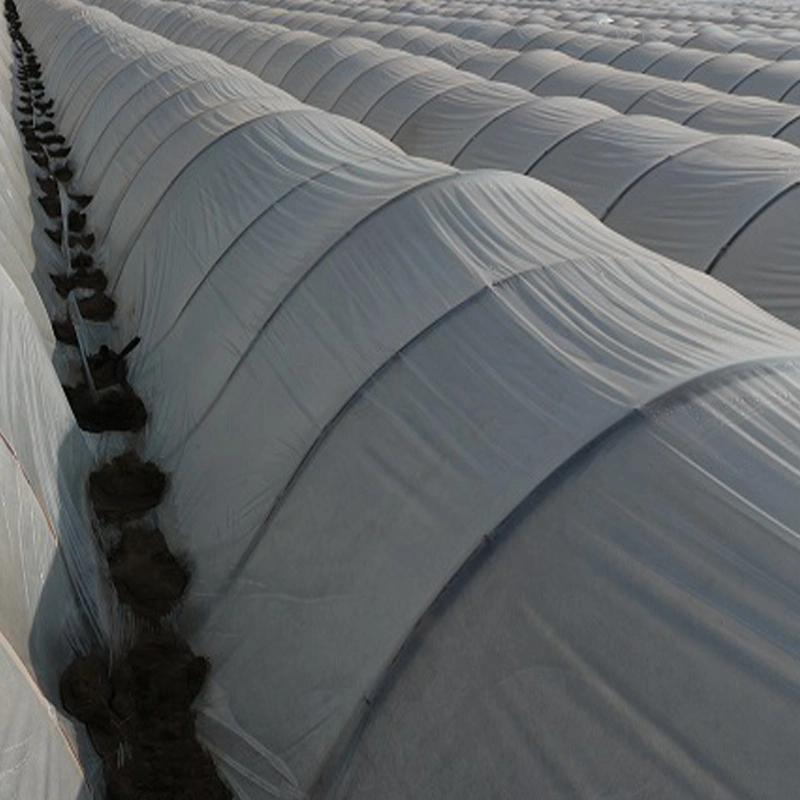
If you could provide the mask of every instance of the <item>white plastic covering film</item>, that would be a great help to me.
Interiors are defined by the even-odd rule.
[[[547,2],[447,2],[428,0],[423,4],[416,2],[354,2],[347,0],[341,4],[353,6],[353,15],[363,19],[379,19],[389,6],[395,13],[420,13],[435,14],[449,20],[451,25],[480,23],[482,30],[503,25],[543,24],[550,27],[601,34],[607,37],[631,37],[641,41],[660,40],[721,52],[740,51],[772,58],[797,58],[798,18],[796,6],[790,2],[704,3],[691,1],[682,3],[622,2],[571,2],[566,4]],[[311,3],[297,3],[303,7],[315,6]]]
[[[340,3],[355,19],[378,20],[389,14],[398,17],[424,14],[435,15],[437,26],[460,30],[470,27],[481,37],[512,26],[538,26],[551,29],[551,38],[557,41],[566,33],[598,34],[610,39],[629,38],[638,41],[663,41],[719,52],[743,51],[772,58],[796,58],[791,48],[800,41],[797,31],[798,15],[794,3],[762,3],[763,8],[756,10],[757,2],[742,3],[736,8],[729,2],[704,5],[693,0],[667,8],[665,3],[629,3],[609,2],[597,3],[509,2],[453,2],[449,0],[428,0],[424,3],[400,0],[359,2],[344,0]],[[319,9],[321,0],[296,0],[293,7],[305,9]]]
[[[89,800],[97,777],[95,763],[85,742],[59,710],[58,683],[61,671],[76,653],[92,647],[108,625],[102,609],[83,480],[92,466],[91,453],[75,422],[50,360],[52,339],[46,314],[30,277],[36,260],[31,240],[33,224],[20,144],[12,119],[11,46],[3,24],[0,41],[3,63],[0,72],[0,243],[0,526],[0,732],[0,797],[54,800]]]
[[[59,710],[58,678],[75,654],[92,648],[107,628],[100,601],[84,482],[92,463],[88,447],[75,422],[36,327],[5,272],[0,270],[0,514],[0,719],[0,798],[89,799],[98,771],[88,745]]]
[[[800,140],[800,106],[757,97],[731,95],[698,83],[682,83],[656,76],[636,74],[594,61],[587,63],[573,56],[574,48],[564,52],[538,49],[528,52],[490,46],[473,40],[464,40],[454,34],[420,27],[357,21],[317,12],[300,12],[264,7],[254,3],[219,0],[202,0],[208,8],[244,19],[339,37],[363,37],[384,45],[439,59],[462,70],[521,87],[543,96],[579,96],[605,103],[621,113],[647,113],[715,133],[748,133],[775,137],[797,144]],[[219,22],[194,10],[195,0],[183,0],[192,8],[191,23],[179,24],[175,15],[171,15],[170,38],[181,37],[181,42],[219,53],[225,39],[205,37],[203,31],[209,24],[219,28]],[[125,0],[116,0],[103,6],[115,10],[126,7]],[[153,25],[152,18],[137,14],[136,23]],[[307,46],[320,41],[315,36],[306,38]],[[269,30],[263,30],[262,38],[269,36]],[[256,29],[249,32],[252,37],[258,35]]]
[[[403,798],[576,797],[588,786],[623,795],[781,798],[800,779],[798,694],[798,494],[793,490],[800,470],[800,335],[710,278],[647,251],[606,229],[574,202],[537,181],[501,172],[466,173],[410,156],[354,122],[308,108],[237,69],[67,0],[24,0],[19,9],[81,167],[82,189],[93,192],[125,337],[140,333],[130,378],[153,412],[144,449],[172,473],[159,525],[191,551],[195,574],[181,624],[197,649],[212,656],[212,681],[199,713],[202,732],[241,800],[281,797]]]
[[[589,34],[580,30],[554,30],[538,24],[522,25],[476,20],[471,25],[439,14],[439,9],[428,14],[423,7],[412,13],[395,12],[390,4],[371,17],[371,21],[400,25],[419,26],[499,48],[508,48],[520,51],[545,50],[558,50],[595,63],[607,63],[619,68],[683,81],[688,80],[727,92],[742,95],[756,95],[773,100],[797,102],[800,94],[800,46],[796,47],[779,62],[742,52],[724,53],[660,42],[615,39],[611,42],[603,34]],[[270,21],[291,26],[291,19],[301,19],[303,13],[293,14],[289,12],[316,12],[353,16],[357,7],[343,3],[318,0],[310,3],[303,0],[271,0],[264,3]],[[424,41],[424,34],[417,30],[414,37]]]
[[[589,99],[533,97],[523,89],[462,72],[429,58],[403,53],[360,39],[326,39],[315,34],[253,23],[173,3],[147,0],[101,0],[119,15],[192,46],[204,47],[295,94],[298,99],[362,122],[412,153],[467,168],[484,167],[513,170],[535,176],[570,195],[614,229],[648,247],[698,269],[710,272],[790,323],[800,326],[800,272],[795,254],[800,250],[800,228],[774,223],[800,214],[800,150],[787,143],[749,136],[716,136],[647,116],[625,117]],[[102,203],[101,229],[116,211],[115,203]],[[143,172],[142,191],[150,192],[151,179]],[[116,180],[108,190],[121,193],[123,184]],[[108,260],[118,261],[118,252],[111,251]],[[120,213],[112,224],[126,224]],[[119,170],[129,169],[122,161],[114,163]],[[133,190],[131,203],[142,204]]]
[[[43,234],[35,232],[30,185],[25,170],[21,138],[15,124],[12,109],[16,102],[11,71],[12,56],[11,45],[7,32],[3,30],[0,35],[0,266],[22,297],[38,329],[40,337],[48,348],[52,349],[54,339],[48,316],[32,276],[41,255],[34,241]]]

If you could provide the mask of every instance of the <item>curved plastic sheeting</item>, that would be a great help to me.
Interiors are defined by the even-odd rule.
[[[194,53],[132,28],[106,12],[59,0],[23,0],[23,20],[87,164],[117,123],[133,168],[97,174],[97,198],[112,184],[149,184],[105,231],[105,247],[119,255],[115,277],[123,336],[141,334],[130,377],[152,410],[144,450],[171,471],[171,486],[158,523],[191,551],[195,573],[181,624],[214,667],[200,717],[201,729],[240,798],[361,797],[487,796],[538,793],[567,798],[587,782],[630,793],[646,779],[652,792],[705,794],[721,786],[776,799],[798,780],[800,723],[791,710],[800,676],[796,647],[797,493],[788,489],[800,472],[800,335],[713,280],[645,250],[608,230],[566,196],[536,181],[504,172],[465,172],[414,158],[359,125],[309,108],[211,57],[192,68],[191,102],[179,103]],[[744,753],[743,746],[778,719],[785,745]],[[138,103],[151,85],[169,96],[159,106]],[[112,101],[125,75],[138,87],[132,98]],[[216,87],[222,80],[230,94],[222,112]],[[452,737],[436,734],[448,720],[458,722]],[[623,640],[644,643],[621,659]],[[67,113],[61,91],[81,100]]]
[[[654,75],[671,80],[696,82],[711,88],[739,95],[755,95],[791,103],[800,101],[800,91],[787,96],[786,89],[800,85],[800,45],[796,42],[788,44],[777,71],[775,59],[748,53],[745,47],[736,47],[736,52],[721,52],[693,46],[693,36],[682,46],[664,41],[610,40],[604,35],[571,29],[551,29],[537,25],[532,26],[504,23],[505,33],[493,22],[491,35],[487,36],[481,24],[448,26],[439,15],[444,9],[426,13],[399,14],[390,12],[380,15],[383,25],[404,25],[425,26],[434,31],[480,42],[488,46],[522,51],[541,50],[558,50],[577,59],[610,64],[615,68]],[[310,19],[326,14],[354,16],[354,6],[337,2],[298,3],[294,0],[277,0],[259,8],[254,18],[291,27],[305,27]],[[204,5],[241,15],[249,3],[202,0]],[[348,34],[372,38],[368,32],[352,28]],[[286,8],[296,9],[300,5],[304,10],[286,16]]]
[[[437,29],[460,30],[481,25],[475,32],[485,35],[501,30],[538,25],[572,31],[579,35],[569,41],[579,47],[585,47],[588,41],[601,37],[612,40],[630,35],[633,41],[662,41],[683,47],[688,46],[721,53],[743,52],[771,59],[797,59],[798,39],[795,31],[800,17],[788,7],[762,9],[753,13],[751,3],[732,9],[730,4],[702,6],[693,2],[690,8],[677,6],[670,11],[662,5],[635,3],[604,3],[605,13],[597,13],[596,6],[572,4],[567,9],[549,2],[527,2],[523,5],[493,2],[490,6],[473,3],[437,2],[430,0],[423,4],[396,2],[390,4],[338,2],[336,8],[346,7],[348,14],[357,19],[372,19],[402,23],[415,16],[426,15],[426,23]],[[314,2],[298,1],[291,6],[306,11],[333,11],[332,3],[323,0]]]
[[[770,64],[754,71],[751,56],[727,59],[717,68],[718,54],[699,51],[686,51],[656,42],[624,51],[608,65],[594,52],[595,48],[582,48],[586,64],[565,52],[538,48],[521,53],[504,47],[498,50],[475,41],[463,42],[445,30],[429,31],[416,25],[399,29],[408,33],[400,38],[391,35],[397,28],[390,24],[379,25],[355,23],[329,35],[367,36],[387,47],[395,47],[441,60],[464,71],[524,88],[544,96],[573,95],[597,100],[622,113],[649,113],[715,133],[766,135],[797,143],[795,123],[800,120],[800,108],[789,101],[800,98],[800,85],[788,95],[800,78],[800,64]],[[227,3],[220,0],[203,0],[203,5],[216,11],[270,24],[320,31],[322,21],[339,20],[320,13],[296,12],[291,13],[246,2]],[[136,17],[136,22],[195,47],[201,47],[222,55],[219,50],[201,45],[188,29],[167,31],[158,20],[163,11],[154,11],[155,16]],[[694,107],[677,118],[671,105],[658,102],[658,97],[672,97],[681,92]],[[101,0],[101,4],[124,15],[125,2]],[[766,94],[771,99],[727,94],[741,84],[741,95]],[[766,86],[763,90],[750,91],[747,87]],[[251,63],[247,68],[258,73],[258,68]],[[214,27],[224,24],[215,19]],[[240,57],[234,63],[245,64]],[[261,76],[275,83],[273,77]],[[714,113],[700,113],[707,109]]]
[[[776,301],[776,307],[764,306],[794,324],[800,324],[800,289],[779,295],[769,284],[769,276],[776,276],[783,292],[797,264],[789,242],[800,239],[793,226],[780,243],[765,238],[759,259],[741,259],[736,249],[744,246],[743,232],[774,202],[781,214],[794,207],[794,195],[786,191],[800,180],[800,151],[787,143],[751,137],[719,137],[642,115],[623,117],[590,99],[620,98],[623,82],[633,85],[624,103],[632,107],[651,91],[637,84],[648,78],[617,72],[616,94],[607,86],[608,80],[590,81],[585,100],[535,97],[522,89],[445,66],[436,60],[347,38],[338,40],[276,26],[247,22],[199,8],[180,15],[184,27],[173,25],[175,4],[142,0],[103,0],[110,8],[157,32],[166,27],[180,44],[199,46],[198,36],[219,43],[219,53],[230,52],[225,42],[242,41],[236,27],[249,29],[248,37],[262,37],[260,48],[243,48],[227,57],[280,88],[303,90],[297,99],[359,121],[382,134],[410,153],[467,168],[487,167],[513,170],[539,178],[570,195],[614,229],[663,254],[701,270],[715,270],[732,260],[753,273],[751,280],[736,283],[743,290],[764,280],[762,289],[746,295]],[[762,125],[795,138],[800,132],[800,108],[777,117],[763,116]],[[563,85],[570,74],[607,69],[599,65],[555,66],[546,62],[547,75],[540,83]],[[689,114],[696,119],[708,111],[710,127],[724,128],[725,108],[712,100]],[[521,56],[498,69],[497,79],[517,68]],[[761,103],[743,98],[741,102],[757,112]],[[121,253],[113,250],[109,260],[119,262]],[[129,193],[138,207],[146,201]],[[729,95],[719,94],[724,102],[734,102]],[[150,177],[140,183],[149,192]],[[110,184],[120,193],[123,183]],[[744,119],[732,110],[732,119]]]

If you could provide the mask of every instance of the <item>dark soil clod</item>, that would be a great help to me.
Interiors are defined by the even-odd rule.
[[[233,793],[219,778],[210,755],[194,738],[175,739],[165,738],[153,742],[145,741],[133,748],[133,757],[120,768],[106,768],[107,800],[197,800],[231,800]]]
[[[107,277],[102,270],[94,270],[82,271],[70,275],[56,274],[50,274],[51,279],[59,296],[66,298],[70,291],[76,288],[84,288],[91,289],[102,292],[107,286],[108,281]]]
[[[81,252],[72,257],[70,264],[73,270],[91,270],[94,263],[93,257],[89,254],[84,252]],[[105,283],[102,288],[105,289]]]
[[[80,232],[84,230],[86,223],[86,215],[76,210],[71,210],[68,215],[67,221],[69,232]]]
[[[38,177],[36,180],[41,189],[45,192],[46,195],[58,195],[58,185],[56,181],[50,177],[44,178]]]
[[[106,659],[96,654],[77,657],[62,674],[60,680],[60,691],[61,703],[66,711],[85,724],[109,721],[112,692],[108,663]]]
[[[96,292],[89,297],[78,300],[78,306],[82,316],[86,319],[94,321],[108,321],[114,315],[116,308],[116,303],[112,298],[102,292]]]
[[[111,461],[98,470],[91,473],[89,481],[89,495],[95,511],[99,519],[106,522],[120,522],[138,518],[158,505],[166,489],[167,477],[153,462],[142,462],[136,453],[129,451]]]
[[[39,203],[49,217],[54,218],[60,218],[61,214],[61,205],[57,196],[45,195],[38,198]]]
[[[94,234],[90,233],[88,234],[69,234],[68,239],[68,243],[70,247],[80,247],[87,251],[92,248],[95,242],[95,238]]]
[[[119,354],[104,345],[96,353],[89,356],[87,359],[96,388],[101,389],[116,385],[127,387],[127,363],[125,359],[126,350]]]
[[[73,172],[69,165],[64,165],[59,167],[53,171],[54,177],[61,183],[66,183],[70,181],[73,176]]]
[[[56,338],[59,342],[70,345],[77,345],[77,336],[73,325],[71,321],[67,319],[57,319],[52,322],[53,331]]]
[[[71,200],[75,203],[78,208],[83,209],[87,207],[93,199],[93,195],[83,194],[77,194],[69,193],[68,195]]]
[[[147,422],[147,412],[141,400],[130,390],[122,387],[107,389],[99,393],[95,400],[86,384],[79,384],[74,387],[64,386],[65,393],[78,423],[82,430],[95,433],[110,431],[139,431]]]
[[[141,719],[157,720],[187,713],[202,688],[207,676],[209,665],[207,659],[194,655],[187,643],[166,631],[142,637],[115,668],[112,674],[114,689],[111,709],[124,718],[132,713]]]
[[[156,620],[171,612],[185,592],[189,579],[188,572],[171,553],[160,530],[126,529],[118,546],[109,556],[110,574],[121,601],[132,608],[135,613],[147,619]]]
[[[186,643],[173,634],[162,632],[140,636],[139,640],[114,668],[111,675],[110,725],[101,719],[90,722],[90,734],[96,742],[96,732],[105,738],[104,772],[109,800],[230,800],[232,794],[219,777],[211,757],[196,740],[195,724],[191,704],[201,689],[208,672],[208,662],[194,654]],[[118,742],[126,745],[128,756],[122,765],[115,756],[114,735]]]
[[[48,151],[51,157],[58,159],[66,158],[70,155],[71,151],[71,147],[58,147],[48,146]]]

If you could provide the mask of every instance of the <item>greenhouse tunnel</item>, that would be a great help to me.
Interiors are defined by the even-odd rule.
[[[743,52],[721,52],[691,46],[691,39],[683,46],[661,41],[641,41],[586,33],[580,30],[556,29],[541,24],[525,25],[503,23],[497,20],[462,20],[440,15],[441,8],[430,14],[394,12],[391,8],[382,5],[367,23],[386,23],[396,26],[410,26],[416,29],[408,37],[424,42],[426,38],[420,27],[436,32],[449,33],[469,41],[476,41],[496,48],[530,52],[539,50],[563,52],[590,63],[605,64],[624,70],[680,81],[688,81],[739,95],[753,95],[773,100],[796,102],[800,91],[800,42],[795,42],[777,61]],[[363,6],[319,0],[309,3],[304,0],[271,0],[268,7],[262,9],[259,18],[292,27],[308,12],[357,17]],[[235,10],[240,3],[230,3]],[[435,35],[426,40],[436,42]]]
[[[613,229],[650,248],[716,276],[780,318],[800,326],[800,289],[795,255],[800,232],[786,221],[798,215],[800,151],[793,145],[760,137],[711,135],[648,116],[625,117],[597,103],[575,98],[538,98],[523,90],[464,73],[434,61],[352,39],[327,41],[313,34],[253,24],[168,3],[153,3],[146,0],[110,0],[112,7],[134,22],[193,46],[199,43],[294,95],[299,100],[365,123],[412,154],[447,162],[462,168],[500,168],[532,175],[569,194]]]

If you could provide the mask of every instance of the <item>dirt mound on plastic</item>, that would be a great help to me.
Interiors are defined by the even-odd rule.
[[[89,496],[99,520],[109,522],[122,522],[140,517],[159,504],[166,488],[167,477],[153,462],[142,462],[138,455],[132,452],[127,452],[111,461],[98,470],[91,473],[89,480]]]
[[[218,776],[211,757],[196,740],[194,712],[190,708],[202,688],[209,669],[206,659],[196,656],[185,642],[172,633],[144,634],[109,674],[108,661],[98,654],[78,657],[62,675],[60,690],[64,708],[86,725],[93,743],[103,760],[109,800],[230,800],[232,794]]]
[[[78,306],[82,316],[86,319],[94,321],[109,321],[114,314],[116,309],[116,303],[112,298],[99,291],[86,298],[78,300]]]
[[[68,319],[57,319],[52,321],[52,329],[57,340],[65,344],[73,345],[77,345],[77,336],[72,322]]]
[[[70,666],[61,676],[60,689],[62,705],[70,714],[86,724],[108,722],[110,718],[111,687],[108,676],[108,666],[106,660],[98,655],[93,654],[86,656],[81,656],[74,660]]]
[[[92,289],[98,291],[104,291],[108,284],[108,279],[104,272],[98,269],[87,269],[68,275],[53,273],[50,276],[57,293],[64,298],[75,288],[81,288]]]
[[[81,429],[90,432],[99,433],[107,431],[139,431],[146,423],[148,415],[142,400],[130,390],[120,387],[107,389],[99,393],[94,397],[86,384],[82,383],[75,386],[63,386],[66,396]]]
[[[127,363],[124,355],[131,350],[125,350],[121,353],[117,353],[104,344],[98,351],[88,357],[88,362],[96,388],[101,389],[116,385],[127,386]],[[138,336],[132,342],[138,343]]]
[[[156,620],[168,614],[182,598],[189,581],[188,572],[171,553],[160,530],[126,529],[119,544],[110,554],[108,560],[111,577],[121,601],[132,608],[135,613],[147,619]]]

